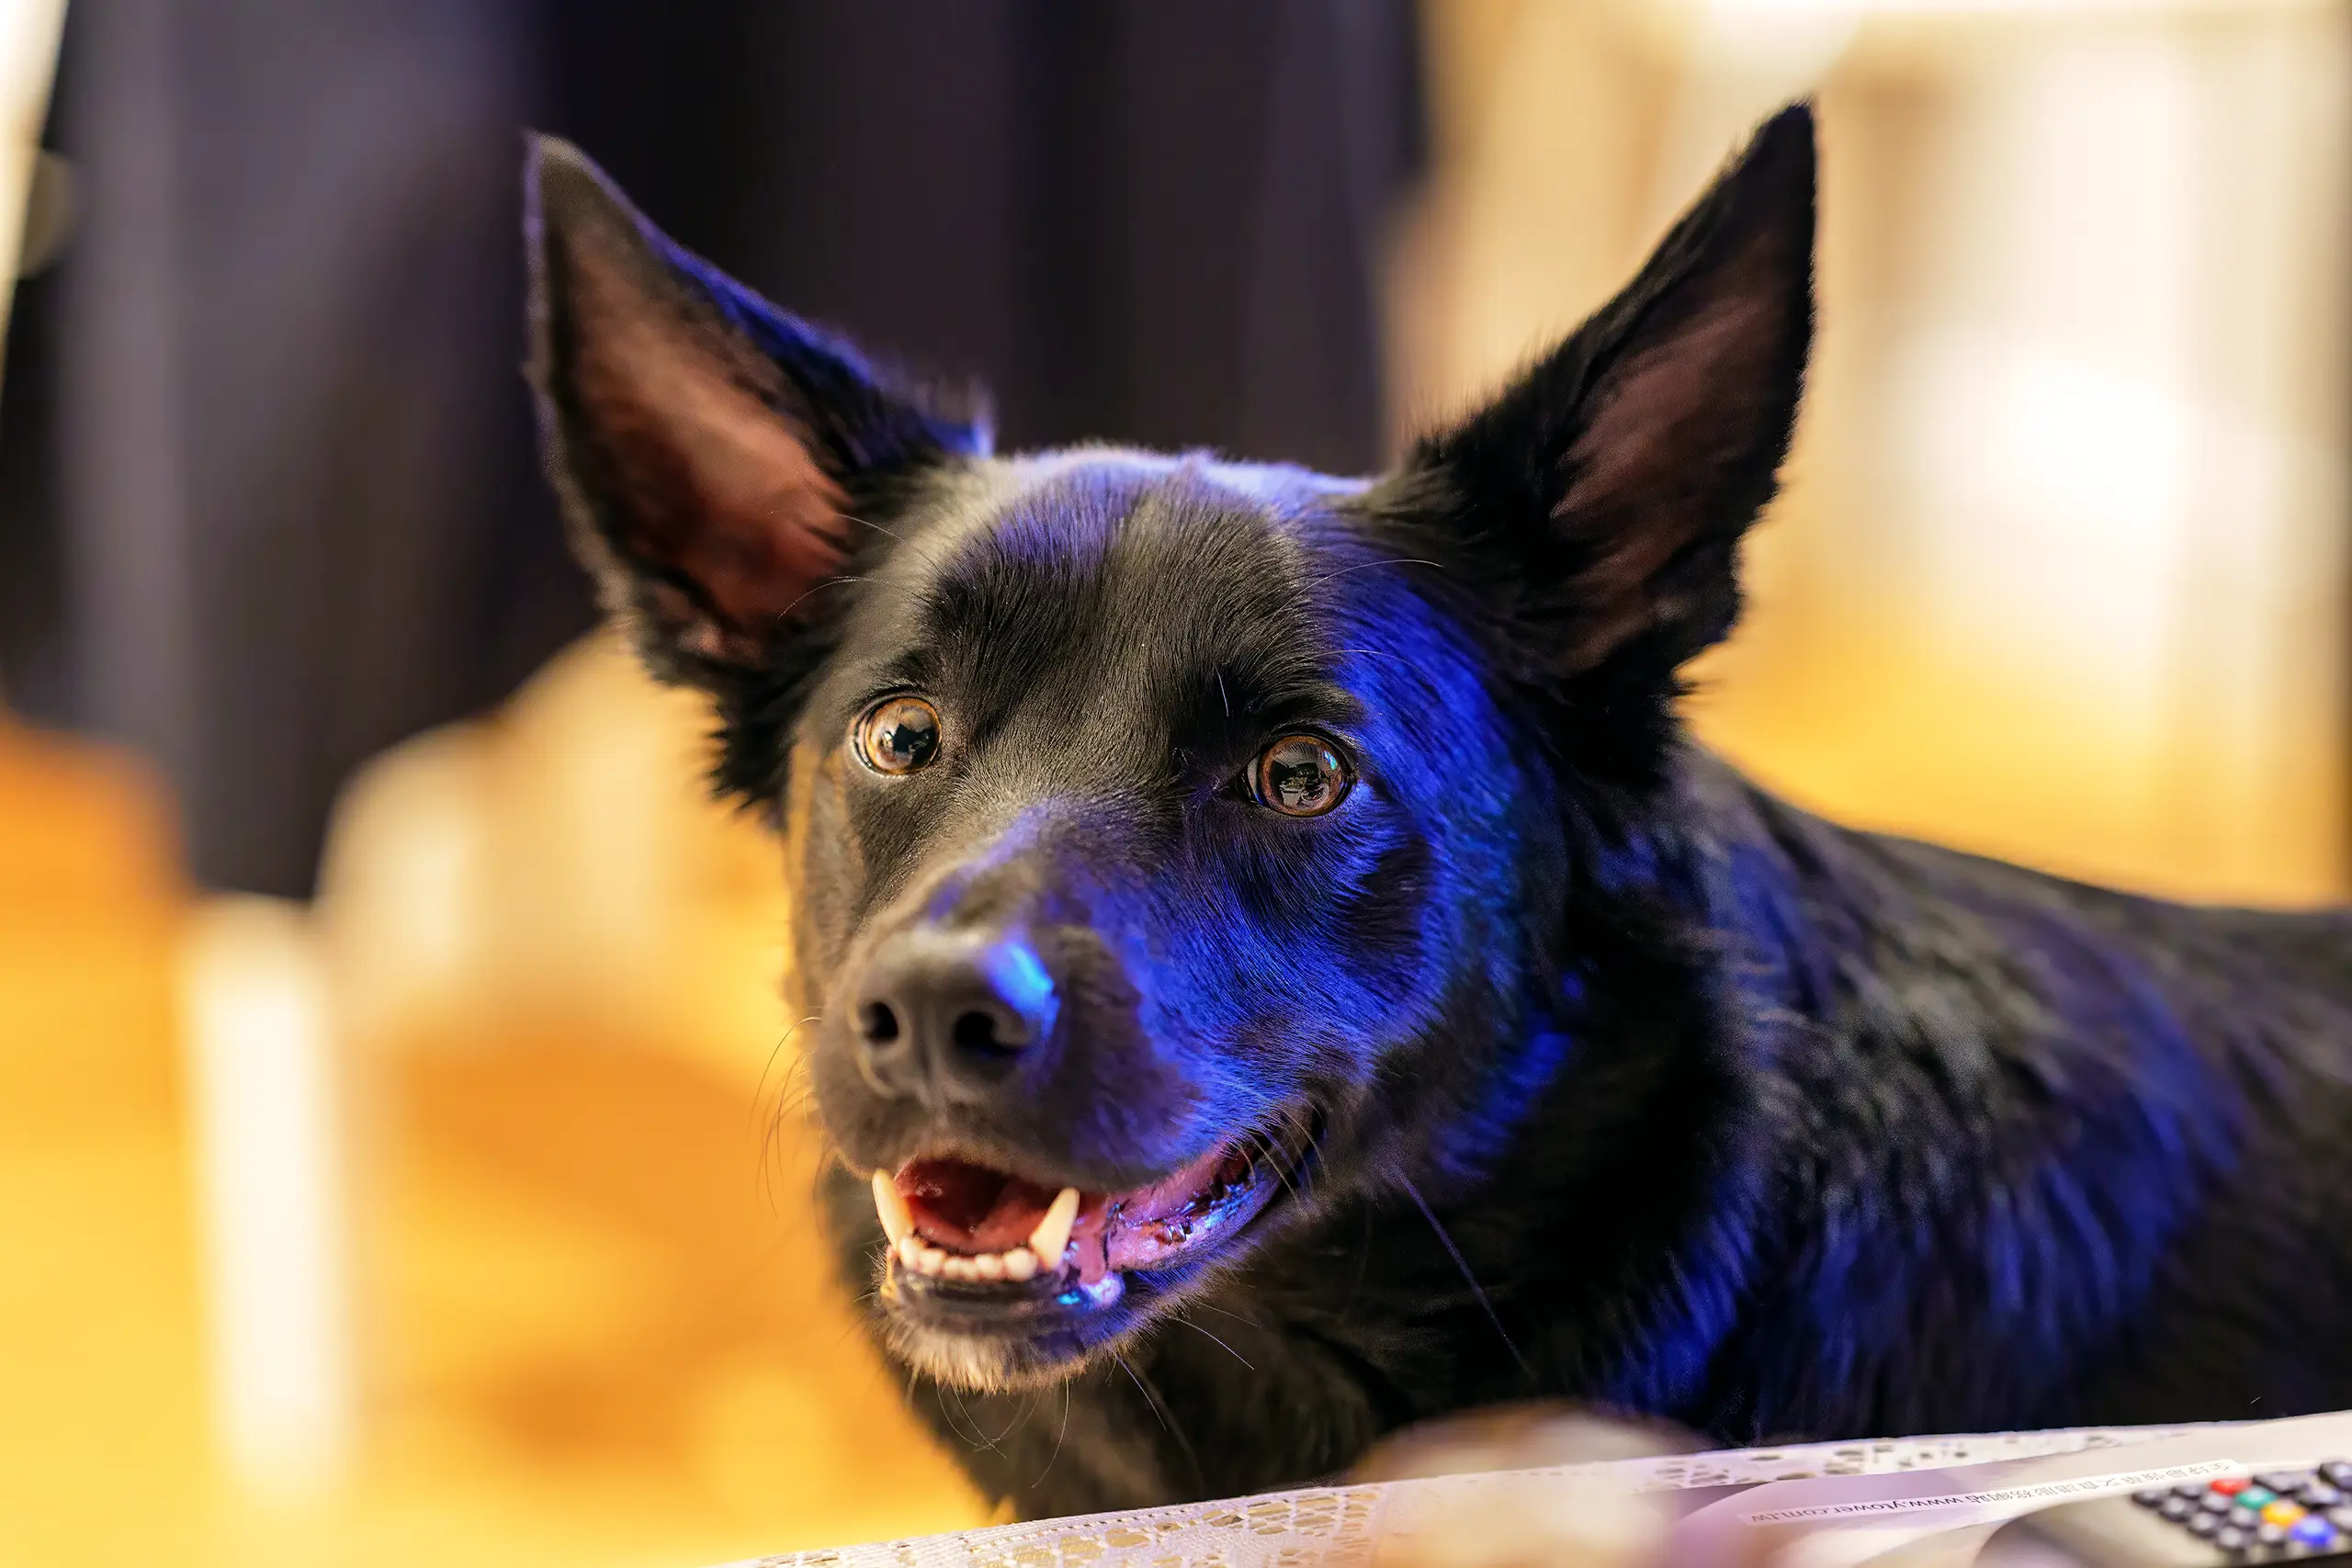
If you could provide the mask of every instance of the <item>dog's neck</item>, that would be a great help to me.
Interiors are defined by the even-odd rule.
[[[2210,1074],[2177,1032],[2142,1027],[2165,1000],[2081,911],[2047,901],[2034,874],[1838,828],[1786,805],[1695,746],[1677,759],[1669,807],[1595,852],[1560,913],[1561,971],[1538,977],[1508,1038],[1490,1052],[1481,1104],[1519,1108],[1476,1140],[1501,1151],[1476,1171],[1423,1157],[1432,1180],[1352,1203],[1321,1225],[1307,1248],[1353,1263],[1339,1326],[1320,1321],[1332,1303],[1300,1290],[1295,1321],[1353,1344],[1368,1366],[1390,1345],[1419,1347],[1395,1398],[1425,1381],[1456,1404],[1562,1396],[1674,1417],[1734,1440],[1886,1421],[1891,1413],[1820,1409],[1803,1359],[1759,1363],[1752,1347],[1813,1344],[1823,1353],[1894,1361],[1917,1314],[1950,1309],[1920,1295],[1956,1268],[2000,1281],[1981,1329],[2024,1378],[2047,1371],[2054,1401],[2072,1343],[2114,1307],[2187,1194],[2164,1190],[2188,1124],[2155,1117],[2124,1082],[2100,1100],[2059,1107],[2035,1089],[2046,1075],[2102,1070],[2081,1045],[2117,1026],[2174,1043],[2171,1057],[2137,1067],[2197,1084]],[[2101,1237],[2107,1275],[2026,1247],[1999,1208],[2009,1202],[2086,1206],[2132,1218],[2132,1231]],[[2021,925],[2087,961],[2062,991],[2003,964]],[[2016,1150],[2063,1144],[2098,1150],[2100,1159],[2017,1172]],[[1973,902],[1972,916],[1925,926],[1932,911]],[[1934,1236],[1940,1269],[1924,1267],[1918,1237]],[[1429,1364],[1430,1344],[1453,1347],[1442,1370]]]

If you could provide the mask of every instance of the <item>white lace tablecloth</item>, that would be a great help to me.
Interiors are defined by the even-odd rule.
[[[1457,1503],[1459,1494],[1492,1483],[1490,1476],[1466,1475],[1365,1485],[1313,1487],[1216,1502],[993,1527],[932,1537],[759,1558],[727,1568],[1367,1568],[1384,1523],[1395,1510]],[[1665,1490],[1843,1475],[1863,1475],[2036,1458],[2132,1444],[2201,1430],[2192,1427],[2081,1429],[1804,1445],[1574,1465],[1515,1475],[1610,1475],[1638,1490]]]

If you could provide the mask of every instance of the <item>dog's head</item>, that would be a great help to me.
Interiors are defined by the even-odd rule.
[[[1000,457],[972,406],[884,372],[847,344],[774,309],[665,241],[573,150],[543,141],[532,156],[535,367],[552,469],[582,552],[657,672],[711,692],[722,722],[721,786],[779,813],[797,893],[796,964],[817,1106],[833,1145],[875,1190],[880,1311],[907,1358],[951,1382],[994,1387],[1063,1374],[1342,1189],[1476,1164],[1478,1141],[1508,1120],[1527,1041],[1555,1007],[1564,891],[1579,873],[1563,821],[1577,798],[1644,799],[1669,768],[1677,669],[1736,616],[1735,553],[1784,455],[1809,341],[1814,163],[1810,116],[1797,108],[1772,121],[1622,295],[1493,402],[1371,482],[1219,459],[1095,447]]]

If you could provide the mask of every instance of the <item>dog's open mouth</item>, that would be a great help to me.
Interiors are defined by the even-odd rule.
[[[1052,1187],[960,1158],[915,1158],[894,1172],[873,1172],[874,1199],[890,1244],[890,1285],[902,1305],[918,1303],[945,1316],[1024,1318],[1041,1312],[1080,1312],[1110,1305],[1125,1294],[1128,1275],[1162,1275],[1219,1248],[1255,1219],[1295,1178],[1314,1140],[1304,1127],[1285,1123],[1230,1139],[1149,1185],[1108,1193]]]

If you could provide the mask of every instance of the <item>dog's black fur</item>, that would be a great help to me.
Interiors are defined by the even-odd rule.
[[[1625,292],[1492,403],[1373,483],[1103,448],[1000,459],[970,409],[893,378],[670,247],[570,148],[541,142],[532,155],[536,360],[552,467],[586,557],[659,673],[710,691],[723,723],[722,787],[780,816],[797,891],[797,958],[820,1112],[856,1172],[944,1146],[1042,1180],[1104,1190],[1153,1179],[1269,1116],[1313,1117],[1320,1136],[1286,1194],[1204,1264],[1134,1279],[1117,1309],[1038,1341],[954,1336],[885,1302],[876,1326],[981,1485],[1032,1516],[1242,1492],[1333,1473],[1402,1424],[1487,1403],[1550,1395],[1674,1417],[1723,1441],[2279,1416],[2352,1404],[2352,918],[2181,908],[1822,822],[1762,793],[1682,735],[1676,671],[1734,622],[1737,540],[1774,488],[1812,328],[1813,123],[1803,107],[1772,120]],[[880,943],[927,921],[1029,932],[1060,997],[1059,1022],[1001,1086],[943,1110],[861,1076],[847,1001]],[[1353,753],[1356,792],[1327,818],[1279,818],[1232,783],[1270,738],[1306,729]],[[889,780],[849,761],[844,734],[876,697],[913,689],[945,716],[938,765]],[[851,1285],[875,1285],[881,1236],[860,1178],[842,1175],[835,1217]]]

